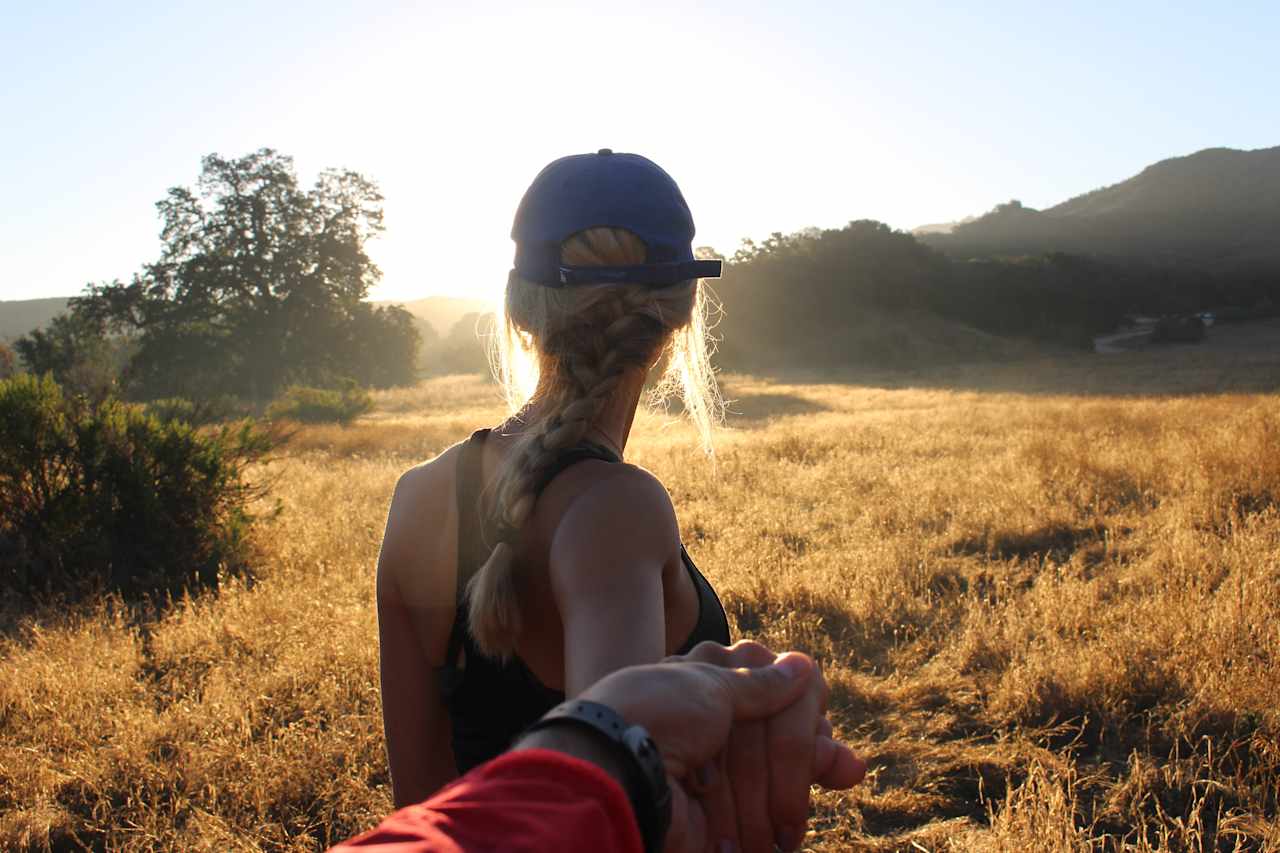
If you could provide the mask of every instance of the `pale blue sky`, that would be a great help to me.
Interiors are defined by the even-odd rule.
[[[202,154],[239,155],[265,145],[292,154],[304,178],[329,165],[353,168],[378,181],[386,197],[387,233],[370,248],[386,274],[378,298],[413,298],[433,293],[490,296],[502,286],[512,253],[507,231],[519,196],[541,165],[557,156],[605,147],[647,154],[681,183],[699,226],[698,242],[731,253],[741,237],[876,217],[900,229],[976,214],[1012,197],[1038,208],[1125,178],[1153,161],[1213,146],[1252,148],[1280,145],[1280,3],[902,3],[822,2],[469,3],[16,3],[0,0],[0,219],[0,299],[73,294],[88,281],[127,277],[159,251],[154,204],[171,185],[194,183]]]

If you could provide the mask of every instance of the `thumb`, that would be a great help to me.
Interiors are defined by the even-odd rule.
[[[770,666],[746,669],[723,669],[719,671],[736,721],[748,721],[770,717],[786,708],[802,696],[815,670],[814,662],[803,653],[789,652],[777,658]]]

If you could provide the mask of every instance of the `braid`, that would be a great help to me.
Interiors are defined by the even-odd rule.
[[[514,548],[536,505],[538,487],[564,451],[581,443],[629,368],[647,368],[676,327],[688,322],[692,303],[692,287],[685,292],[685,310],[663,310],[662,298],[645,287],[606,285],[557,292],[525,283],[523,295],[531,299],[577,299],[563,311],[544,311],[545,323],[525,326],[535,342],[547,378],[542,410],[548,415],[530,424],[512,448],[500,472],[487,513],[497,542],[488,560],[467,584],[469,628],[482,653],[505,659],[512,651],[522,628]],[[591,229],[572,238],[581,255],[585,243],[589,257],[588,265],[620,265],[644,262],[643,245],[628,232],[611,229]],[[513,293],[508,289],[509,309]],[[571,245],[565,246],[566,261]]]

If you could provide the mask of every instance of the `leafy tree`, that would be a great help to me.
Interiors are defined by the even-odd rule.
[[[403,306],[372,306],[367,303],[360,303],[353,315],[351,323],[348,327],[348,375],[357,378],[362,384],[382,388],[411,384],[418,378],[417,359],[424,335],[416,318]]]
[[[105,319],[73,311],[56,315],[45,328],[32,331],[15,342],[16,351],[28,370],[39,375],[48,374],[69,390],[96,400],[103,399],[115,390],[123,363],[127,358],[128,341],[119,337],[109,338]]]
[[[7,379],[15,373],[16,369],[16,356],[14,352],[7,344],[0,342],[0,380]]]
[[[202,397],[228,392],[264,400],[289,383],[324,385],[348,377],[366,384],[384,385],[411,381],[417,338],[412,322],[395,309],[375,308],[363,301],[381,273],[365,252],[365,243],[382,231],[382,198],[374,182],[350,170],[324,170],[310,189],[300,187],[291,158],[267,148],[237,159],[207,155],[195,188],[175,187],[157,205],[163,225],[161,257],[128,282],[90,286],[85,296],[73,300],[73,312],[95,322],[112,322],[137,333],[138,349],[129,366],[130,379],[144,395]]]

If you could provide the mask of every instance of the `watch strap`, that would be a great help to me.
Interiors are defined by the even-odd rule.
[[[628,757],[628,792],[647,853],[661,853],[671,819],[671,793],[660,751],[643,726],[629,724],[616,712],[604,704],[582,700],[570,700],[558,705],[525,730],[524,735],[558,725],[574,725],[594,730],[621,749]]]

